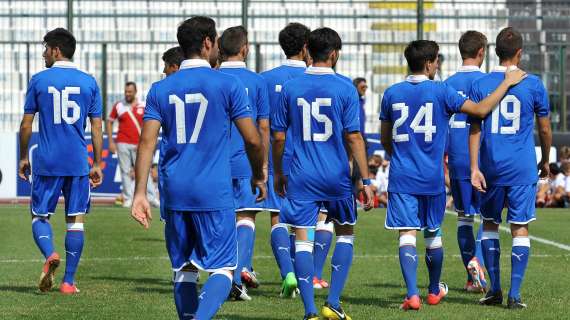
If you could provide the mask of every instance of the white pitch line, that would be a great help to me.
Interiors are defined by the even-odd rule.
[[[529,239],[533,240],[534,241],[552,246],[553,246],[566,251],[570,251],[570,246],[565,244],[560,243],[550,240],[535,236],[531,235],[529,235]],[[500,224],[499,229],[505,232],[510,234],[511,232],[510,228],[501,225]],[[448,214],[452,215],[457,216],[457,213],[453,211],[446,210],[445,212]]]

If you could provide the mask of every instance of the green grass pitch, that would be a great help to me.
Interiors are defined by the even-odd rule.
[[[86,244],[77,277],[78,287],[83,291],[75,296],[61,296],[57,290],[46,294],[39,294],[36,286],[42,264],[42,258],[31,237],[30,220],[26,206],[0,206],[0,319],[176,319],[172,295],[171,273],[163,239],[163,225],[158,219],[158,212],[150,230],[144,231],[130,218],[127,209],[108,207],[94,207],[86,222]],[[446,217],[444,228],[445,259],[442,280],[448,283],[451,292],[441,305],[433,307],[424,305],[421,311],[404,313],[397,308],[406,294],[397,258],[397,233],[383,229],[385,210],[375,210],[368,213],[361,213],[356,232],[354,264],[342,299],[345,310],[354,319],[514,319],[560,319],[569,317],[567,311],[570,298],[568,270],[570,252],[550,245],[532,242],[532,254],[522,291],[523,301],[529,304],[529,309],[521,311],[510,311],[503,308],[477,306],[479,295],[464,293],[465,273],[459,258],[455,232],[456,218],[450,215]],[[261,288],[249,291],[254,299],[249,302],[226,302],[215,319],[302,319],[303,309],[301,299],[287,300],[279,299],[280,277],[270,249],[268,213],[260,213],[258,217],[254,267],[260,274]],[[567,210],[538,210],[538,221],[531,225],[531,235],[570,245],[570,234],[568,230],[570,214]],[[510,236],[502,231],[502,280],[504,291],[508,290],[510,267]],[[64,257],[64,219],[60,208],[52,220],[57,251]],[[426,267],[421,258],[418,275],[421,294],[425,300],[427,281]],[[316,300],[318,307],[325,301],[326,291],[316,291]],[[418,253],[424,252],[421,236],[418,240]],[[64,268],[59,268],[56,281],[60,282]],[[329,278],[330,266],[327,262],[325,277]]]

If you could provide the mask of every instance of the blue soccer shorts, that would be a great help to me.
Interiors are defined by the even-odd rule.
[[[31,211],[33,215],[45,217],[54,214],[59,198],[62,193],[65,201],[65,212],[66,216],[75,216],[88,213],[90,208],[90,185],[88,176],[51,176],[33,175],[31,182]]]
[[[442,193],[437,195],[417,195],[401,193],[388,192],[388,203],[387,214],[385,224],[385,229],[408,230],[422,230],[427,229],[432,232],[439,230],[444,218],[446,202],[446,194]]]
[[[256,198],[259,192],[256,189],[256,194],[252,194],[251,178],[232,178],[233,189],[235,210],[236,212],[245,211],[260,211],[264,210],[265,205],[263,201],[259,202],[256,202]]]
[[[264,202],[265,204],[265,210],[271,212],[277,213],[280,212],[282,204],[282,199],[276,192],[274,188],[274,179],[273,175],[269,175],[268,177],[267,186],[267,196]]]
[[[480,213],[481,193],[472,187],[470,180],[466,180],[450,179],[451,188],[451,192],[456,210],[458,213],[462,213],[466,216],[478,215]]]
[[[280,213],[280,222],[286,224],[299,228],[313,228],[316,226],[319,212],[324,207],[327,211],[327,222],[333,221],[338,224],[343,225],[355,225],[357,220],[356,202],[354,196],[350,196],[342,200],[326,201],[319,201],[284,199],[282,200],[282,209]]]
[[[490,186],[482,196],[481,209],[481,214],[484,220],[490,220],[497,224],[502,222],[501,218],[503,209],[506,203],[508,209],[507,214],[507,222],[513,224],[526,224],[532,221],[536,220],[535,213],[535,204],[537,185],[532,183],[531,185],[511,186]]]
[[[165,214],[165,232],[166,246],[171,262],[173,271],[179,271],[186,265],[191,264],[201,270],[209,272],[215,272],[221,270],[234,270],[237,265],[236,217],[233,208],[219,211],[180,211],[168,210]]]

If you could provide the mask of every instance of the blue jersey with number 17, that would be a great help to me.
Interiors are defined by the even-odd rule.
[[[38,175],[53,176],[84,176],[89,174],[88,153],[85,139],[86,117],[100,118],[102,113],[102,102],[99,89],[95,80],[92,76],[78,69],[76,65],[67,61],[58,61],[50,68],[35,74],[30,81],[27,92],[24,109],[24,114],[32,114],[39,113],[39,139],[38,148],[35,153],[33,168],[33,173]]]
[[[538,180],[534,139],[534,117],[549,117],[549,106],[548,95],[540,78],[530,75],[517,85],[510,88],[497,107],[482,120],[482,137],[480,152],[480,168],[486,179],[487,185],[496,186],[511,186],[535,184]],[[491,73],[474,82],[470,96],[474,101],[480,101],[493,92],[503,80],[506,67],[497,66]],[[481,120],[470,119],[470,121],[481,121]]]
[[[168,77],[153,84],[148,93],[144,117],[145,121],[157,120],[161,123],[162,135],[159,173],[161,177],[162,185],[160,192],[166,209],[180,211],[212,211],[234,209],[230,164],[230,134],[231,122],[246,117],[251,117],[251,111],[245,89],[237,77],[212,69],[207,61],[198,59],[189,59],[182,62],[179,71]]]
[[[466,99],[450,86],[441,82],[428,80],[427,76],[409,76],[405,81],[394,85],[386,90],[382,99],[380,120],[391,122],[392,126],[392,150],[388,188],[388,192],[421,195],[436,195],[445,192],[443,162],[444,150],[448,132],[449,120],[453,114],[459,112]]]
[[[348,157],[344,144],[344,132],[359,132],[359,103],[356,89],[349,83],[337,76],[331,68],[323,68],[309,67],[304,75],[289,81],[284,85],[281,94],[281,107],[272,114],[272,130],[283,132],[289,130],[293,138],[293,156],[287,188],[287,198],[295,200],[322,201],[329,201],[345,199],[351,196],[352,192]]]

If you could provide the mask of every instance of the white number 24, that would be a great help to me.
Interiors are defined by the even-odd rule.
[[[185,94],[184,100],[180,99],[176,94],[169,95],[169,103],[175,105],[176,134],[177,144],[183,144],[188,143],[195,144],[198,140],[205,116],[208,104],[208,100],[204,97],[202,93],[194,93],[190,94]],[[185,113],[186,115],[185,104],[195,104],[199,102],[199,108],[194,128],[189,142],[186,141],[186,120]]]
[[[425,142],[433,142],[433,134],[436,133],[437,129],[433,124],[433,103],[426,103],[425,106],[421,106],[411,123],[410,126],[414,133],[423,133]],[[394,142],[404,142],[409,141],[409,137],[408,133],[402,134],[397,133],[398,128],[404,124],[409,115],[409,107],[404,103],[397,103],[392,105],[393,110],[401,112],[400,118],[396,119],[393,125],[392,131],[392,135]],[[421,125],[422,120],[424,120],[424,124]]]

